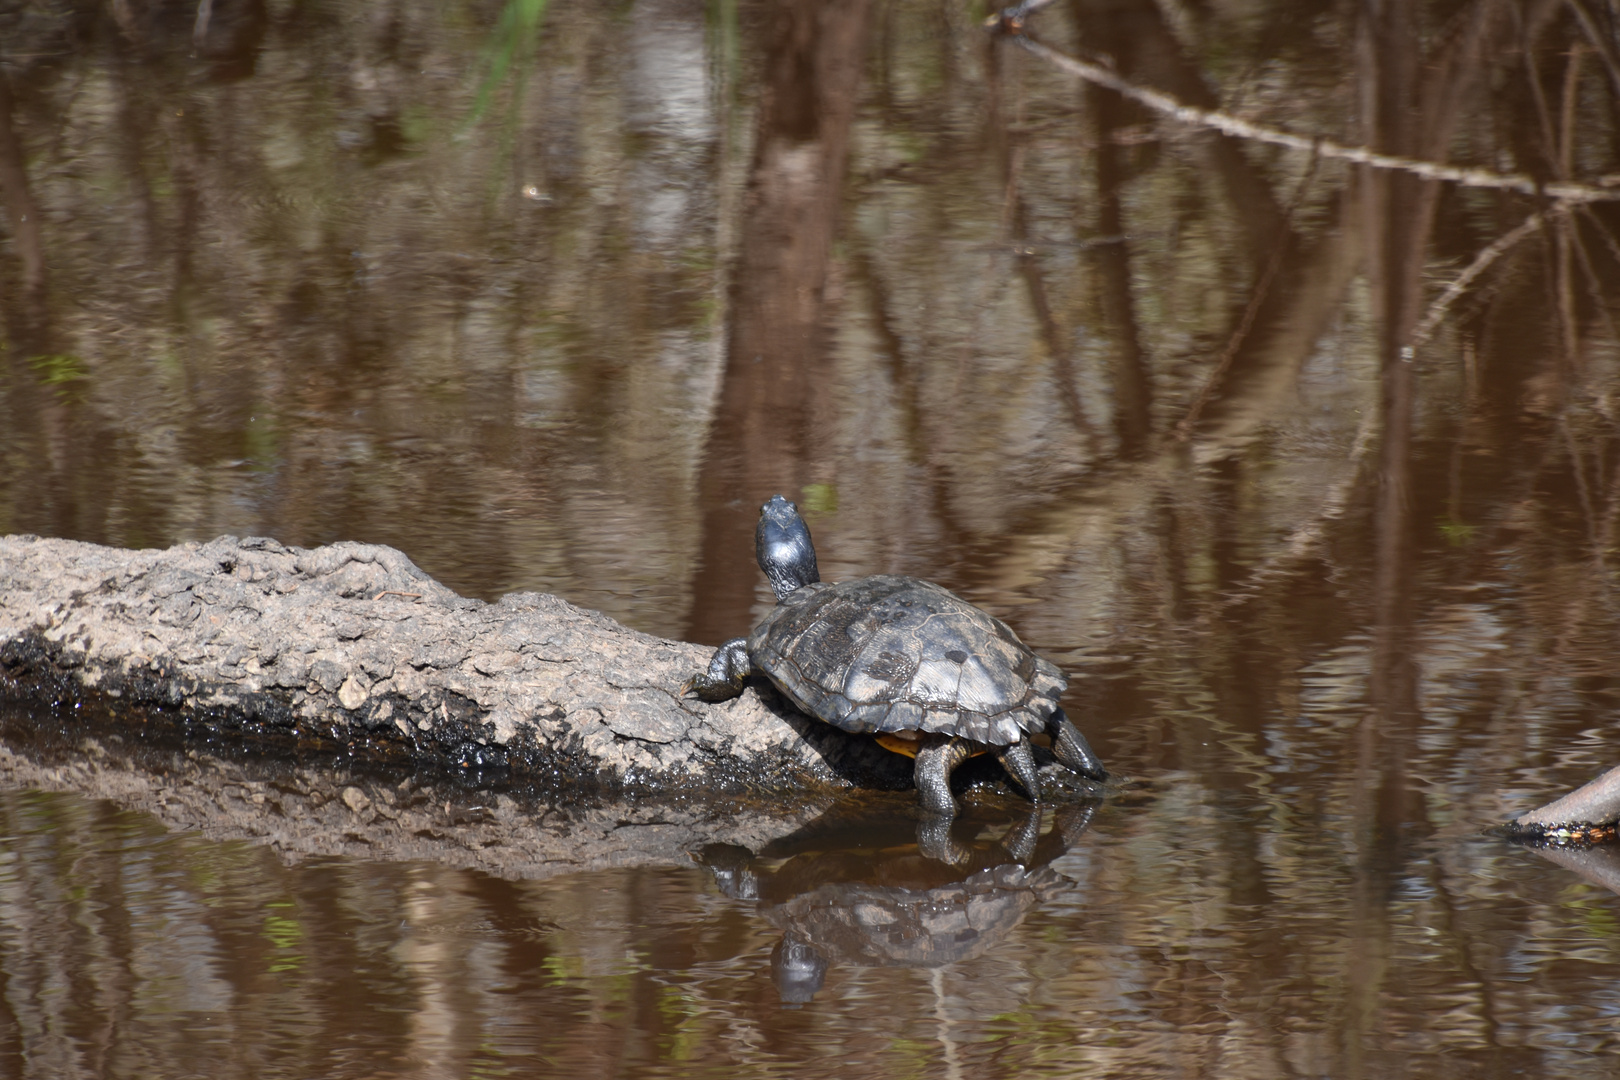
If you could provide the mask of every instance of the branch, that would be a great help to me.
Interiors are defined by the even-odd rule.
[[[1409,343],[1404,351],[1406,359],[1411,359],[1412,351],[1426,342],[1441,322],[1450,306],[1488,266],[1515,244],[1546,224],[1547,214],[1535,213],[1515,229],[1499,238],[1480,252],[1466,269],[1450,283],[1444,292],[1432,302],[1424,317],[1414,330]],[[1560,207],[1555,212],[1564,213]]]
[[[1022,17],[1001,16],[994,24],[1023,48],[1067,73],[1107,88],[1181,123],[1220,131],[1228,135],[1312,153],[1328,158],[1379,168],[1406,172],[1430,180],[1453,182],[1462,186],[1513,191],[1528,195],[1578,203],[1620,199],[1620,177],[1604,177],[1597,186],[1571,182],[1543,183],[1523,174],[1501,174],[1486,169],[1452,166],[1376,152],[1364,147],[1350,147],[1323,138],[1303,136],[1253,123],[1219,111],[1190,106],[1167,94],[1132,84],[1101,65],[1073,58],[1033,40],[1021,33]]]
[[[1291,232],[1286,232],[1274,248],[1237,328],[1233,332],[1209,377],[1175,429],[1176,438],[1183,442],[1190,438],[1203,410],[1228,373],[1239,349],[1246,340],[1286,253]],[[1285,220],[1291,216],[1303,198],[1316,170],[1317,158],[1313,155],[1285,213]]]

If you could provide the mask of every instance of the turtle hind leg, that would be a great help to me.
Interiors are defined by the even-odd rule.
[[[1039,803],[1041,795],[1041,788],[1037,769],[1032,750],[1027,738],[1022,739],[997,751],[996,756],[1002,766],[1024,789],[1031,801]]]
[[[1107,772],[1084,736],[1067,717],[1061,708],[1053,712],[1047,723],[1047,732],[1051,739],[1053,753],[1060,763],[1076,773],[1099,782],[1108,779]]]
[[[941,817],[953,817],[957,808],[950,791],[950,777],[955,768],[972,753],[972,744],[959,738],[949,737],[935,741],[931,741],[919,748],[915,759],[914,778],[924,812]]]
[[[693,676],[682,686],[682,694],[691,689],[699,699],[708,702],[721,702],[739,695],[753,670],[747,651],[745,638],[736,638],[726,642],[717,649],[706,671]]]

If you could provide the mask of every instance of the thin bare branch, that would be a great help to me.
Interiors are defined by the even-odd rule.
[[[1604,291],[1603,282],[1599,276],[1576,219],[1570,220],[1570,237],[1573,251],[1581,266],[1587,285],[1592,309],[1603,326],[1608,338],[1612,342],[1620,341],[1620,337],[1610,312],[1610,302]]]
[[[1471,264],[1448,285],[1445,291],[1431,303],[1426,313],[1415,329],[1408,345],[1406,359],[1411,359],[1413,352],[1431,337],[1452,305],[1490,265],[1521,240],[1545,225],[1549,215],[1537,212],[1517,227],[1490,244],[1477,255]],[[1564,210],[1556,208],[1550,213],[1563,214]]]
[[[1617,265],[1620,265],[1620,243],[1609,230],[1606,224],[1588,207],[1583,205],[1579,208],[1583,218],[1592,226],[1603,242],[1605,248]]]
[[[1226,591],[1215,608],[1217,612],[1245,603],[1265,589],[1269,582],[1289,575],[1317,549],[1326,535],[1329,526],[1343,516],[1359,483],[1364,480],[1363,463],[1376,441],[1377,418],[1373,410],[1366,410],[1347,458],[1350,466],[1343,477],[1329,489],[1315,516],[1297,526],[1275,552],[1250,572],[1244,580]]]
[[[1523,174],[1504,174],[1480,168],[1452,166],[1377,152],[1365,147],[1351,147],[1326,139],[1300,135],[1248,121],[1222,112],[1190,106],[1164,93],[1134,85],[1100,65],[1071,57],[1019,33],[1008,31],[1010,37],[1028,51],[1068,73],[1113,90],[1153,110],[1182,123],[1216,130],[1231,136],[1318,154],[1322,157],[1408,173],[1424,179],[1457,183],[1461,186],[1511,191],[1576,203],[1620,200],[1620,176],[1601,178],[1596,185],[1562,181],[1545,184]]]

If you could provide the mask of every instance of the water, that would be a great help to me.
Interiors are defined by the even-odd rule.
[[[907,829],[807,830],[754,860],[749,889],[698,864],[612,869],[519,881],[438,865],[324,857],[288,864],[264,846],[166,831],[149,816],[71,794],[9,792],[0,805],[7,1073],[13,1075],[318,1076],[613,1075],[834,1076],[854,1067],[904,1075],[1506,1075],[1604,1076],[1612,1072],[1619,950],[1613,895],[1476,830],[1447,827],[1406,841],[1400,865],[1367,872],[1329,814],[1272,803],[1231,805],[1189,776],[1176,776],[1100,810],[1067,848],[1047,811],[1045,849],[1030,861],[1041,881],[976,921],[969,947],[929,955],[909,942],[882,950],[834,952],[812,996],[773,978],[773,949],[813,920],[783,911],[847,901],[843,923],[884,922],[871,897],[950,885],[947,864],[921,856]],[[1008,814],[989,808],[957,828],[977,836],[977,864],[1001,859]]]
[[[281,763],[116,742],[39,702],[12,703],[0,763],[0,1072],[22,1076],[1477,1076],[1613,1074],[1620,900],[1583,869],[1510,845],[1487,830],[1614,765],[1620,443],[1614,436],[1620,219],[1612,201],[1561,207],[1501,189],[1417,182],[1160,120],[985,34],[982,10],[917,2],[796,4],[641,0],[624,6],[360,4],[316,4],[1,6],[0,176],[9,187],[0,246],[0,529],[143,547],[230,534],[390,543],[465,595],[550,590],[648,632],[714,644],[751,626],[772,600],[750,560],[754,508],[780,490],[806,509],[826,577],[919,573],[985,606],[1071,675],[1065,706],[1121,781],[1100,806],[1043,809],[981,785],[951,838],[920,829],[910,793],[858,793],[832,803],[551,805],[523,791],[437,788],[434,777],[348,776],[330,762]],[[1281,1],[1237,7],[1077,0],[1030,17],[1040,40],[1193,102],[1289,131],[1564,183],[1616,175],[1612,25],[1594,5],[1388,4],[1380,16]]]

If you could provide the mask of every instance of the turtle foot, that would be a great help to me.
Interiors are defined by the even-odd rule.
[[[682,684],[680,692],[683,697],[690,692],[705,702],[715,703],[731,699],[741,694],[748,678],[752,673],[752,665],[747,653],[745,639],[737,638],[723,643],[712,657],[707,671],[696,674]]]
[[[1016,743],[1012,744],[999,751],[997,755],[999,761],[1007,773],[1017,781],[1032,802],[1039,803],[1041,799],[1041,785],[1032,749],[1027,739],[1021,739]]]
[[[1052,751],[1057,760],[1071,770],[1090,779],[1101,782],[1107,780],[1108,773],[1084,736],[1067,717],[1063,710],[1057,709],[1047,723],[1047,731],[1052,741]]]

